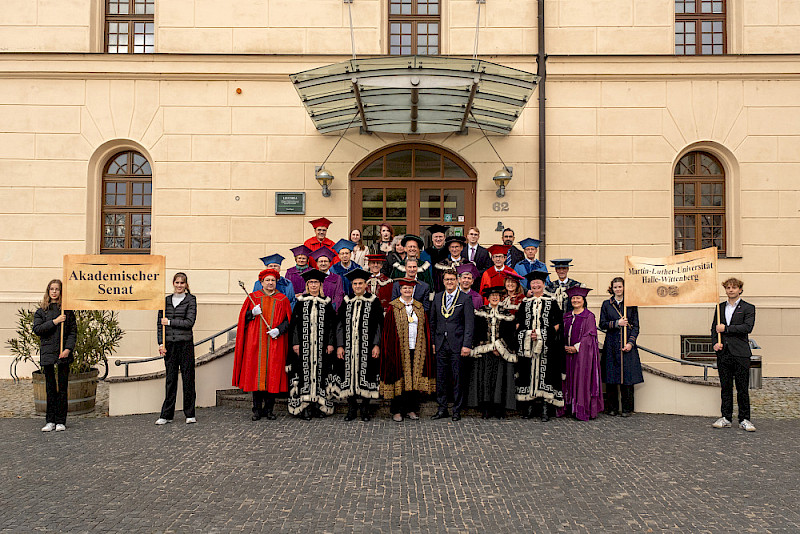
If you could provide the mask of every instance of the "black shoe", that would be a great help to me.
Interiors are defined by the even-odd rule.
[[[361,420],[364,422],[369,422],[371,419],[371,417],[368,412],[362,412],[361,415]]]
[[[483,409],[482,412],[482,416],[481,414],[482,419],[490,419],[491,416],[489,410],[487,409]]]
[[[306,409],[301,412],[301,418],[306,421],[310,421],[312,418],[311,414],[310,414],[308,409]]]
[[[344,418],[345,421],[352,421],[356,419],[357,417],[357,410],[353,409],[349,409],[345,417]]]
[[[251,416],[251,420],[253,421],[257,421],[261,419],[263,417],[259,414],[254,414]]]
[[[460,421],[461,419],[460,413],[454,413],[452,416],[452,421]]]
[[[449,416],[448,412],[445,410],[439,410],[436,414],[432,416],[432,420],[436,420],[445,418]]]
[[[619,415],[622,417],[626,418],[631,417],[632,413],[630,412],[623,412]]]
[[[550,419],[550,417],[546,410],[542,413],[541,417],[541,421],[544,422],[548,422]]]
[[[267,411],[264,417],[268,420],[276,420],[277,418],[277,416],[271,411]]]
[[[615,410],[610,410],[606,413],[610,416],[617,416],[620,414]]]
[[[534,415],[533,405],[529,405],[523,409],[522,414],[522,418],[525,419],[533,419]]]
[[[495,417],[498,419],[502,420],[506,418],[506,414],[505,410],[500,409],[502,410],[496,410]]]

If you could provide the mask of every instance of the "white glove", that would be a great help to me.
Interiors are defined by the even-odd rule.
[[[251,312],[253,316],[257,316],[262,314],[262,310],[260,305],[256,305],[251,311]]]
[[[270,330],[269,329],[268,334],[274,339],[276,339],[278,337],[280,333],[278,329],[276,328],[274,328]]]

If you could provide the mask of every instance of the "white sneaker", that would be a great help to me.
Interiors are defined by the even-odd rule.
[[[197,419],[194,417],[189,417],[191,418],[186,418],[186,424],[192,424],[197,423]]]
[[[731,423],[728,419],[724,417],[721,417],[718,419],[713,423],[712,422],[712,427],[717,428],[729,428],[731,427]]]
[[[154,423],[157,425],[164,425],[168,424],[172,422],[172,420],[164,419],[165,418],[160,418]]]
[[[754,432],[756,431],[756,427],[747,419],[743,420],[739,423],[739,428],[749,432]]]
[[[44,432],[50,432],[56,429],[56,425],[53,423],[47,423],[43,428],[42,426],[41,431]]]
[[[63,424],[57,424],[55,427],[55,431],[60,432],[60,431],[64,431],[66,430],[66,426]]]

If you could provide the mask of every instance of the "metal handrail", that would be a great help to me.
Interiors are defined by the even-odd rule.
[[[196,347],[210,341],[211,342],[210,353],[214,354],[216,346],[215,343],[216,338],[233,330],[238,326],[238,324],[234,324],[220,331],[215,333],[208,337],[194,343],[193,346]],[[164,357],[160,355],[153,357],[123,361],[119,359],[115,361],[115,366],[125,365],[124,377],[129,377],[129,366],[135,364],[150,362],[162,359]]]
[[[703,367],[704,371],[704,380],[707,381],[708,379],[708,368],[717,369],[717,364],[715,363],[708,364],[706,363],[696,362],[684,360],[663,354],[657,351],[648,348],[641,345],[637,345],[638,348],[644,351],[657,356],[669,360],[679,363],[683,365],[689,365],[694,366]]]

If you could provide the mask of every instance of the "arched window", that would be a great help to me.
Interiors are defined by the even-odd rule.
[[[152,173],[150,164],[144,156],[134,151],[126,151],[115,154],[104,167],[102,182],[102,231],[100,247],[100,253],[139,253],[148,254],[150,250],[152,187]]]
[[[686,154],[678,161],[674,173],[674,249],[676,254],[716,246],[720,254],[726,253],[725,173],[723,167],[717,158],[706,152],[694,151]]]

